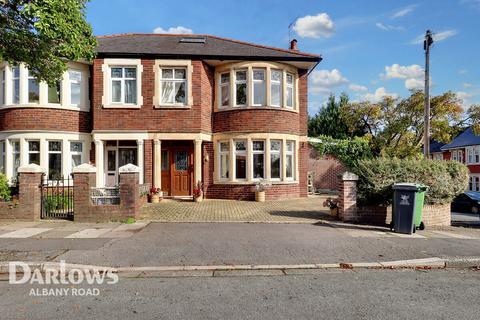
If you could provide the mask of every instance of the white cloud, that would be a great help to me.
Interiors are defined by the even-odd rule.
[[[182,26],[178,26],[176,27],[171,27],[166,30],[161,27],[158,27],[153,30],[154,33],[161,34],[193,34],[193,30]]]
[[[463,83],[463,87],[468,88],[472,88],[473,86],[473,84],[469,83]]]
[[[297,19],[293,27],[295,31],[300,37],[319,38],[323,37],[328,38],[333,34],[334,30],[334,24],[333,22],[327,13],[320,13],[314,16],[308,15],[304,17]]]
[[[330,92],[334,88],[348,83],[350,81],[344,77],[338,69],[331,70],[320,70],[312,72],[309,78],[311,82],[311,92],[314,93],[326,94]]]
[[[367,93],[362,96],[362,99],[370,102],[375,103],[379,102],[383,97],[390,96],[396,98],[398,97],[398,95],[393,93],[388,93],[384,87],[380,87],[379,89],[378,87],[374,93]]]
[[[415,78],[419,78],[423,77],[424,73],[422,67],[416,64],[415,64],[408,66],[402,66],[398,64],[394,64],[391,66],[386,66],[385,69],[385,78],[388,79],[392,79],[396,78],[400,79]]]
[[[399,26],[387,25],[380,22],[378,22],[374,25],[380,29],[384,30],[385,31],[397,30],[398,31],[403,31],[406,29],[403,27]]]
[[[424,89],[424,80],[423,80],[411,78],[405,81],[405,87],[409,90],[417,90]]]
[[[462,105],[465,107],[470,104],[470,103],[469,99],[473,97],[473,95],[469,93],[461,91],[457,91],[459,92],[456,92],[457,97],[462,100]]]
[[[368,91],[368,88],[364,86],[352,83],[352,84],[349,85],[349,89],[356,92],[364,91]]]
[[[480,8],[480,0],[460,0],[460,4],[464,4],[469,5],[475,8]]]
[[[414,11],[417,6],[418,5],[410,5],[395,12],[391,17],[391,19],[395,19],[403,17],[409,14]]]
[[[458,34],[458,30],[450,29],[452,30],[447,30],[440,32],[433,33],[433,38],[434,42],[439,42],[445,40]],[[424,34],[417,36],[415,39],[410,42],[410,44],[422,44],[425,38]]]

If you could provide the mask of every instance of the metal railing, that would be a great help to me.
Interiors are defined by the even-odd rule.
[[[116,205],[120,204],[120,196],[119,187],[104,187],[102,188],[91,188],[90,193],[90,197],[94,205]]]
[[[74,208],[74,197],[73,180],[69,176],[65,177],[59,177],[55,179],[50,179],[45,175],[43,175],[41,187],[41,219],[66,219],[73,220]]]

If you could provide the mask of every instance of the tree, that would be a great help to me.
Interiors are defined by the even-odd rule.
[[[373,152],[378,155],[400,157],[400,158],[417,157],[421,155],[422,139],[424,124],[424,95],[422,91],[413,91],[409,97],[402,99],[397,99],[390,97],[385,97],[378,103],[365,102],[344,104],[341,110],[341,118],[347,126],[350,134],[359,134],[363,133],[366,138],[370,140]],[[463,109],[460,102],[455,93],[447,92],[431,99],[431,138],[441,142],[448,143],[456,136],[465,122],[463,115]]]
[[[347,127],[342,120],[340,113],[341,108],[349,102],[348,96],[344,93],[342,93],[337,102],[335,95],[331,94],[325,107],[320,110],[313,118],[309,118],[308,127],[308,135],[314,137],[321,135],[332,137],[338,139],[344,139],[348,137],[347,133],[348,133]]]
[[[0,0],[0,59],[13,64],[23,62],[37,79],[45,81],[50,84],[54,84],[67,69],[66,63],[68,60],[75,61],[83,59],[90,60],[94,59],[96,42],[91,26],[85,21],[85,7],[87,0]]]

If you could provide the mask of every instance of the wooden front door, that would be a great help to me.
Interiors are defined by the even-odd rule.
[[[193,148],[171,148],[171,194],[173,196],[188,196],[192,195],[193,180],[192,179],[193,157]]]

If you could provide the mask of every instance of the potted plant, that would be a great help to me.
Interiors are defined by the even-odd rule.
[[[324,201],[323,205],[324,207],[328,207],[330,210],[330,215],[334,217],[338,218],[338,212],[339,208],[338,207],[339,203],[339,199],[337,198],[328,198]]]
[[[152,187],[151,186],[150,193],[150,202],[153,203],[158,203],[160,202],[161,190],[160,188]]]
[[[255,201],[260,202],[265,202],[265,191],[270,185],[263,180],[260,180],[255,186]]]
[[[198,181],[196,185],[193,190],[193,198],[195,202],[201,202],[203,199],[203,185],[201,181]]]

